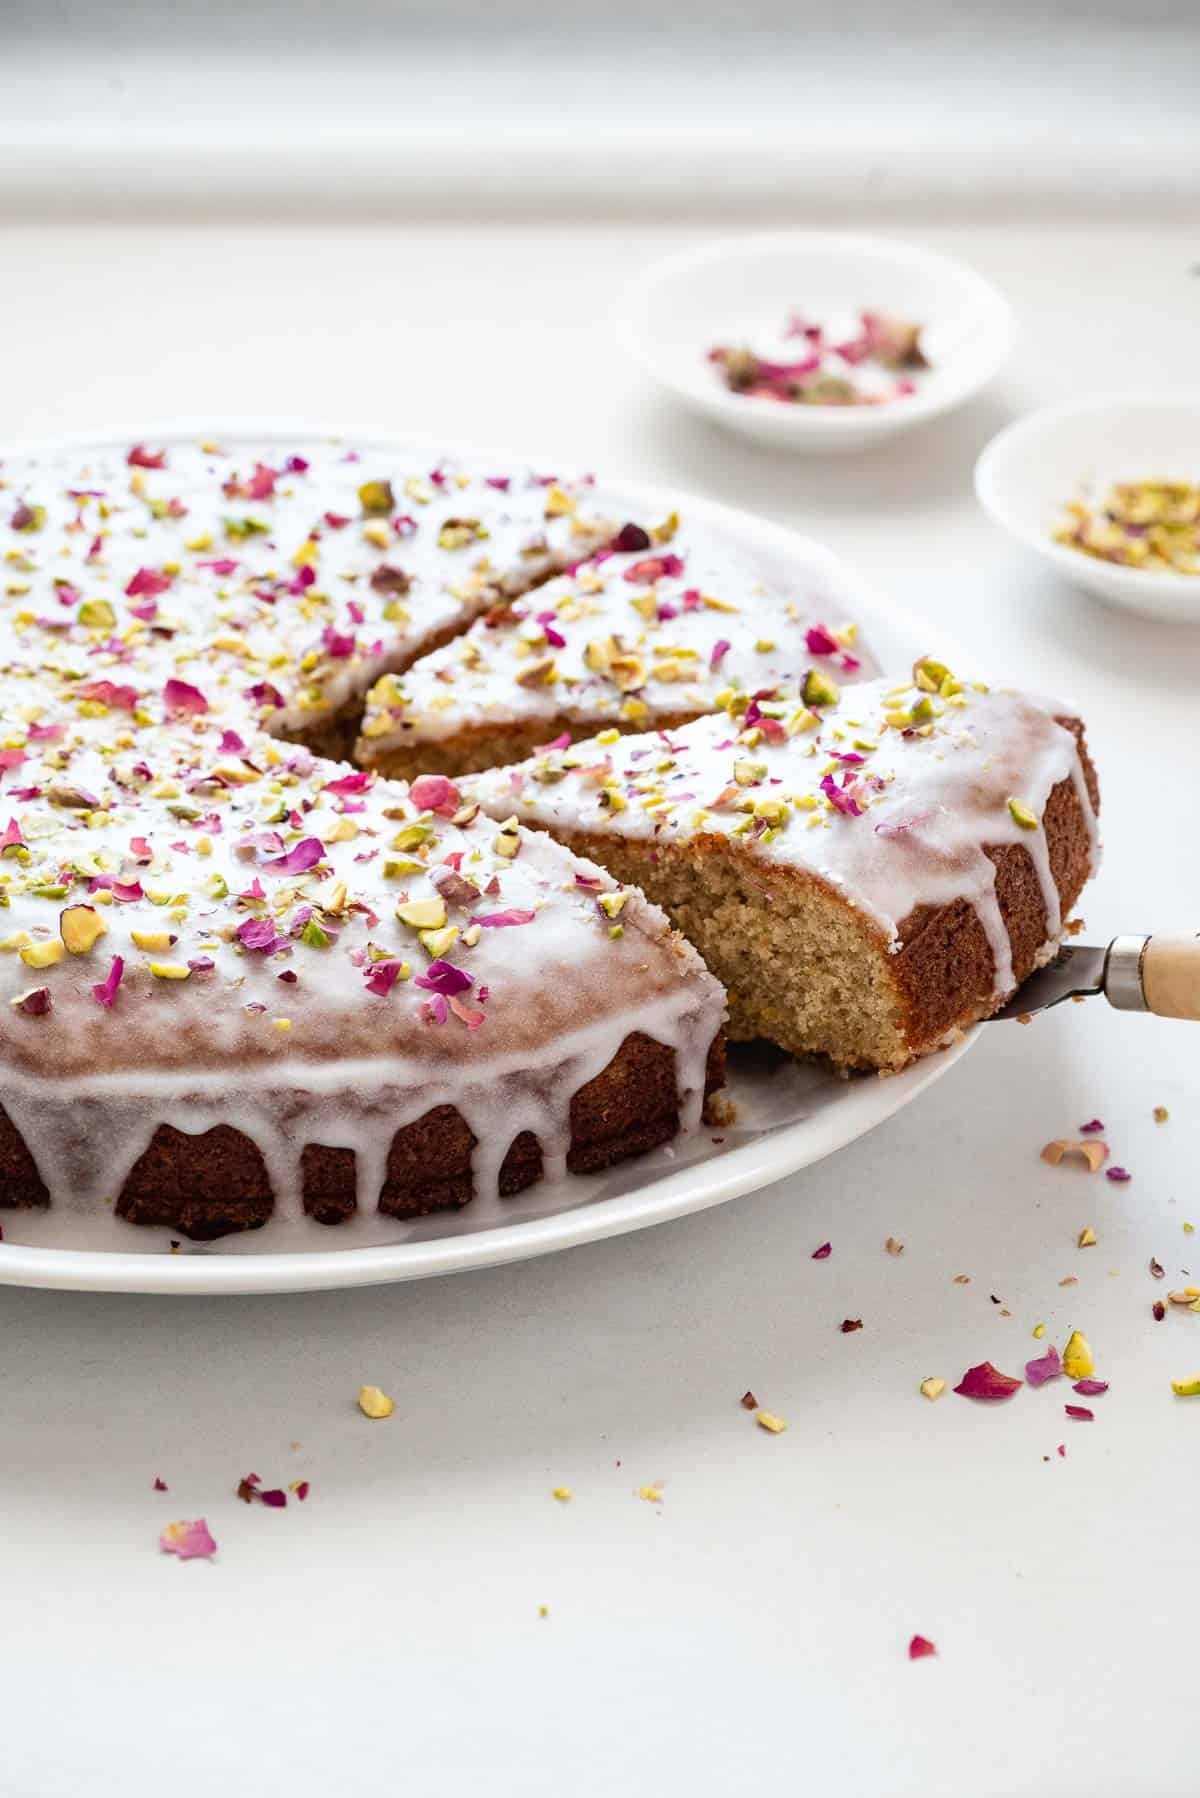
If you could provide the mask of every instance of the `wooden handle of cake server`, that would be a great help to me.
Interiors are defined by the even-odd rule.
[[[1141,984],[1146,1006],[1151,1012],[1164,1017],[1200,1020],[1200,932],[1173,932],[1150,936],[1146,941],[1140,957]]]

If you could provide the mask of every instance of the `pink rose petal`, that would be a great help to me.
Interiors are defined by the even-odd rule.
[[[1006,1375],[998,1370],[990,1362],[986,1361],[968,1369],[954,1391],[963,1396],[988,1401],[1009,1399],[1023,1383],[1020,1379]]]
[[[202,1519],[181,1520],[168,1524],[160,1534],[160,1547],[163,1552],[174,1555],[181,1560],[196,1558],[211,1558],[217,1553],[217,1545],[208,1528],[206,1521]]]
[[[1031,1386],[1038,1387],[1061,1375],[1062,1370],[1059,1352],[1052,1344],[1041,1357],[1028,1361],[1025,1366],[1026,1379]]]
[[[122,979],[125,965],[122,957],[114,954],[108,975],[104,981],[93,985],[91,989],[93,999],[108,1010],[113,1006],[118,988]]]

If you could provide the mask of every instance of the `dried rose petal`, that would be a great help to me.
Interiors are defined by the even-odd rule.
[[[1000,1372],[990,1362],[986,1361],[968,1369],[954,1391],[963,1396],[990,1401],[1010,1398],[1024,1381]]]
[[[1114,1166],[1106,1170],[1106,1178],[1110,1181],[1117,1183],[1128,1183],[1133,1176],[1123,1167],[1119,1166]]]
[[[217,1551],[217,1544],[209,1531],[206,1521],[202,1518],[194,1520],[181,1520],[168,1524],[160,1534],[160,1547],[163,1552],[175,1555],[180,1560],[195,1558],[211,1558]]]
[[[829,1258],[832,1252],[832,1247],[831,1242],[826,1242],[813,1252],[811,1258],[814,1260],[823,1260]]]
[[[936,1655],[937,1651],[935,1644],[930,1640],[916,1633],[910,1640],[908,1647],[908,1658],[913,1661]]]
[[[839,1327],[841,1333],[850,1333],[858,1331],[863,1328],[863,1323],[862,1319],[845,1318],[842,1322]]]
[[[281,858],[263,863],[264,871],[279,874],[293,875],[307,872],[322,860],[326,851],[320,838],[310,837],[303,839]]]
[[[1083,1378],[1074,1384],[1073,1389],[1076,1393],[1086,1397],[1102,1395],[1110,1388],[1107,1381],[1090,1378]]]
[[[1081,1134],[1095,1134],[1103,1131],[1104,1125],[1102,1121],[1098,1118],[1094,1118],[1079,1127]]]
[[[449,816],[458,808],[460,801],[459,790],[451,780],[441,775],[420,775],[411,783],[409,795],[412,802],[419,810],[429,810],[440,815]]]
[[[469,990],[474,983],[472,976],[446,960],[438,958],[431,962],[425,972],[416,977],[414,984],[422,988],[449,996]]]
[[[1088,1407],[1066,1404],[1064,1408],[1066,1415],[1074,1420],[1083,1421],[1094,1421],[1094,1412]]]
[[[104,982],[95,984],[91,987],[92,997],[97,1003],[106,1008],[112,1007],[124,973],[124,960],[120,955],[113,955],[109,972]]]
[[[1052,1344],[1043,1356],[1028,1361],[1025,1366],[1025,1378],[1032,1387],[1039,1387],[1053,1378],[1060,1376],[1062,1371],[1060,1355],[1056,1347]]]
[[[163,691],[164,704],[168,715],[199,715],[209,711],[208,702],[201,690],[189,683],[172,677],[166,681]]]

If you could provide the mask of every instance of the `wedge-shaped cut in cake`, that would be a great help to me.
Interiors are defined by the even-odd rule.
[[[614,732],[474,779],[472,789],[487,809],[544,829],[652,897],[728,988],[732,1038],[766,1038],[794,1053],[817,1053],[850,1068],[898,1069],[994,1009],[1053,949],[1096,859],[1097,789],[1080,722],[1066,710],[1019,694],[964,686],[928,658],[915,667],[913,685],[868,682],[835,698],[809,682],[807,703],[778,691],[672,731],[620,737]]]
[[[724,992],[656,907],[540,834],[489,819],[440,776],[393,784],[248,729],[243,737],[199,717],[92,742],[92,719],[24,739],[21,784],[0,814],[0,1206],[79,1207],[203,1239],[262,1225],[278,1213],[336,1224],[360,1210],[404,1218],[473,1201],[483,1208],[554,1173],[595,1171],[698,1125],[705,1096],[721,1083]]]
[[[675,517],[649,532],[626,526],[636,546],[624,552],[601,551],[510,607],[496,607],[455,641],[378,682],[370,695],[355,759],[392,775],[410,777],[422,771],[455,775],[520,759],[548,743],[613,727],[623,732],[674,727],[715,709],[728,693],[796,683],[810,665],[843,682],[871,674],[854,623],[816,609],[833,605],[815,582],[764,571],[741,551],[694,539]]]

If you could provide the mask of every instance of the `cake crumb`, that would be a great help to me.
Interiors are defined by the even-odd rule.
[[[888,1254],[894,1257],[899,1257],[904,1252],[904,1244],[894,1237],[889,1235],[885,1242],[885,1249]]]
[[[772,1434],[778,1434],[784,1432],[788,1427],[786,1421],[777,1415],[760,1408],[755,1413],[755,1420],[759,1427]]]
[[[927,1377],[920,1382],[919,1389],[921,1395],[928,1400],[933,1401],[939,1399],[946,1387],[946,1379],[935,1377]]]
[[[756,1411],[759,1407],[758,1401],[752,1390],[747,1389],[741,1398],[739,1402],[742,1408],[751,1411]]]
[[[553,1498],[561,1503],[569,1502],[573,1497],[573,1492],[571,1488],[566,1486],[557,1486],[552,1491]]]

